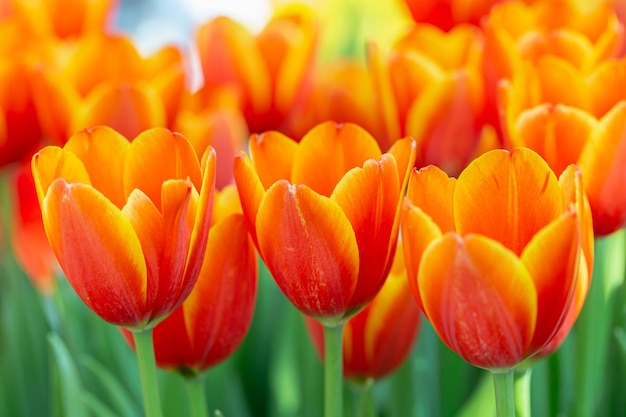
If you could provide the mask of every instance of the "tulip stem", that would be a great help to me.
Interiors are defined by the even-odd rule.
[[[324,348],[325,366],[324,373],[325,395],[325,417],[340,417],[343,413],[343,355],[342,344],[344,323],[334,326],[324,325]]]
[[[206,395],[204,387],[204,375],[199,375],[197,376],[185,378],[189,403],[192,417],[208,417],[209,412]]]
[[[152,328],[141,331],[134,331],[133,333],[141,383],[146,417],[162,417],[162,413],[157,382],[156,365],[153,344]]]
[[[355,414],[359,417],[373,417],[376,415],[375,410],[375,403],[373,395],[373,391],[374,381],[372,378],[369,378],[364,381],[358,386],[359,390],[358,412]]]
[[[515,417],[515,411],[514,372],[513,368],[508,370],[492,371],[495,393],[497,417]]]
[[[519,417],[531,417],[531,404],[530,400],[531,392],[531,384],[532,368],[527,368],[515,372],[514,383],[515,398],[516,412]]]

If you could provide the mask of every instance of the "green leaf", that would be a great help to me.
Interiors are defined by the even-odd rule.
[[[60,387],[62,416],[67,417],[84,417],[89,415],[82,401],[77,401],[77,395],[79,399],[84,393],[82,383],[75,363],[63,341],[57,334],[51,333],[48,337],[48,341],[52,349],[56,363],[56,368],[58,372],[58,379]]]
[[[82,396],[82,401],[87,408],[92,411],[93,415],[97,417],[119,417],[119,414],[114,412],[101,401],[93,395],[85,391]]]
[[[116,412],[115,416],[140,416],[140,411],[130,394],[126,391],[125,387],[113,373],[107,368],[97,361],[89,356],[84,356],[80,361],[82,365],[93,373],[102,386],[112,407]]]

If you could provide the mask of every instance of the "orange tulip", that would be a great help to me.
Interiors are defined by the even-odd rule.
[[[309,130],[316,125],[328,120],[334,120],[341,123],[348,122],[358,124],[376,138],[381,138],[385,136],[376,101],[372,76],[365,64],[357,60],[341,60],[316,68],[311,78],[310,88],[306,89],[302,107],[294,111],[290,130],[295,137],[300,138]]]
[[[38,114],[47,137],[57,144],[62,144],[76,131],[96,125],[107,125],[128,137],[135,137],[141,132],[153,127],[172,127],[181,101],[185,85],[185,74],[180,51],[172,47],[166,47],[145,58],[141,56],[130,40],[122,36],[98,35],[94,34],[77,40],[69,59],[64,59],[63,48],[59,45],[57,55],[61,55],[57,62],[44,66],[37,71],[34,77],[35,88],[34,93]],[[107,60],[99,59],[102,54],[107,54]]]
[[[310,70],[317,42],[317,24],[312,10],[302,5],[293,5],[277,10],[272,18],[258,35],[254,36],[243,26],[226,17],[219,17],[206,23],[199,28],[196,38],[205,85],[212,87],[226,87],[232,89],[238,97],[242,111],[247,121],[251,132],[261,132],[272,129],[286,129],[289,123],[287,119],[294,107],[299,103],[304,83]]]
[[[419,330],[421,312],[410,294],[402,250],[399,244],[390,274],[384,285],[378,294],[366,308],[346,322],[343,335],[343,372],[344,378],[353,380],[380,379],[396,370],[405,360],[410,352]],[[319,355],[324,358],[324,341],[323,326],[307,316],[306,321],[307,328]]]
[[[418,150],[416,160],[417,167],[432,164],[440,166],[452,175],[457,175],[488,141],[497,147],[498,140],[492,128],[483,123],[485,96],[480,64],[482,57],[482,39],[477,28],[467,25],[457,26],[447,34],[432,25],[419,25],[398,41],[386,60],[374,45],[370,45],[368,59],[383,127],[384,136],[380,138],[381,147],[385,149],[396,138],[408,135],[416,138]]]
[[[211,229],[202,267],[195,287],[184,303],[169,316],[155,327],[153,332],[156,361],[159,367],[178,371],[186,375],[196,375],[221,362],[231,355],[242,341],[250,325],[253,314],[256,296],[258,270],[254,245],[249,237],[239,203],[237,193],[233,186],[229,186],[221,192],[216,192]],[[131,332],[123,329],[126,339],[134,345]]]
[[[536,68],[527,67],[510,81],[501,83],[499,94],[504,130],[511,146],[521,146],[533,148],[545,159],[555,172],[560,172],[569,164],[576,163],[585,177],[584,186],[591,206],[595,235],[600,236],[610,234],[626,225],[626,196],[622,191],[626,186],[626,172],[623,167],[626,162],[626,98],[622,86],[626,86],[626,61],[608,61],[586,77],[556,58],[543,58]]]
[[[203,259],[209,230],[215,171],[215,156],[212,149],[207,149],[200,162],[188,141],[182,136],[162,128],[156,128],[143,132],[131,142],[107,126],[77,132],[63,148],[48,146],[33,156],[32,167],[46,235],[58,260],[70,283],[84,303],[107,322],[137,330],[151,327],[179,306],[189,294],[198,276]]]
[[[556,66],[557,71],[566,66],[566,78],[553,78],[548,82],[553,84],[553,90],[564,94],[580,92],[567,83],[573,81],[573,72],[579,71],[586,75],[607,59],[614,57],[621,51],[623,40],[623,26],[619,21],[613,9],[606,4],[596,3],[596,7],[589,7],[592,2],[579,3],[565,0],[551,1],[537,1],[530,5],[521,0],[514,0],[495,5],[483,25],[485,36],[485,54],[484,67],[488,96],[488,106],[495,111],[498,81],[503,78],[511,79],[528,62],[534,66],[544,65],[539,62],[545,58],[552,59],[544,64],[549,67]]]
[[[573,302],[578,285],[588,285],[593,265],[593,233],[591,227],[591,216],[582,186],[581,174],[575,166],[568,166],[558,179],[548,165],[533,150],[518,147],[512,151],[497,150],[486,153],[471,163],[456,180],[432,165],[412,173],[402,214],[402,236],[410,285],[418,303],[442,340],[471,365],[494,370],[511,368],[544,348],[566,322],[566,317],[572,308],[579,309]]]
[[[415,142],[409,138],[397,141],[387,154],[382,154],[374,138],[357,125],[326,122],[313,128],[298,143],[275,131],[250,137],[251,160],[243,154],[235,159],[235,177],[248,227],[266,265],[284,294],[302,313],[316,318],[330,325],[340,323],[366,305],[381,288],[390,269],[396,245],[400,205],[409,170],[413,164],[415,155]]]

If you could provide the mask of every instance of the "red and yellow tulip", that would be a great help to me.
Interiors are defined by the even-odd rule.
[[[565,324],[570,310],[580,311],[579,294],[589,286],[593,261],[593,236],[590,211],[583,190],[581,173],[574,165],[568,166],[559,179],[535,151],[524,148],[517,148],[511,151],[497,150],[486,153],[473,161],[456,180],[432,165],[412,173],[402,214],[402,234],[410,286],[421,308],[443,341],[470,364],[487,369],[502,369],[511,368],[544,348]]]
[[[326,122],[311,129],[299,143],[275,131],[252,136],[250,140],[251,159],[242,154],[235,159],[235,177],[248,227],[261,256],[278,285],[287,297],[302,313],[330,324],[342,322],[365,306],[381,288],[390,269],[396,245],[401,201],[409,171],[415,159],[415,142],[409,138],[398,140],[388,153],[382,154],[374,138],[357,125]]]
[[[409,354],[419,331],[421,313],[411,294],[408,283],[401,244],[399,243],[391,271],[381,290],[368,306],[345,323],[343,337],[343,372],[344,378],[352,380],[380,379],[390,374],[402,364]],[[305,317],[307,328],[319,355],[324,358],[324,340],[323,325],[307,316]]]
[[[109,127],[97,127],[76,133],[63,148],[49,146],[35,154],[32,161],[32,168],[46,234],[53,250],[69,282],[85,304],[107,322],[137,330],[151,327],[178,307],[191,291],[200,271],[208,238],[214,189],[215,161],[214,151],[209,147],[200,160],[187,140],[182,136],[162,128],[144,131],[131,142]]]
[[[562,93],[581,92],[567,83],[573,81],[576,72],[581,72],[585,76],[609,58],[615,57],[620,53],[624,39],[623,26],[611,8],[601,2],[587,2],[584,6],[580,2],[563,0],[553,1],[539,1],[530,3],[520,0],[514,0],[495,5],[484,23],[485,43],[484,73],[488,96],[488,106],[493,112],[497,111],[497,86],[500,79],[512,79],[525,65],[554,67],[559,72],[563,73],[562,69],[566,70],[566,78],[552,78],[553,89]]]
[[[311,87],[307,89],[302,107],[294,115],[290,129],[296,137],[300,138],[316,125],[329,120],[334,120],[342,123],[346,122],[358,124],[376,138],[384,137],[387,133],[383,130],[382,121],[377,106],[372,75],[365,64],[359,60],[353,60],[344,59],[316,67],[311,78]]]
[[[313,11],[303,5],[292,5],[277,10],[272,18],[258,35],[254,36],[246,28],[229,18],[219,17],[206,23],[199,28],[196,38],[205,86],[231,88],[238,98],[240,107],[248,123],[249,130],[255,134],[268,130],[279,130],[289,133],[289,115],[301,100],[304,86],[309,74],[316,49],[318,27]]]
[[[231,185],[219,192],[215,192],[211,229],[201,270],[194,289],[182,305],[154,328],[153,333],[156,362],[159,367],[178,371],[186,375],[196,375],[226,359],[241,343],[251,323],[256,298],[258,272],[255,247],[248,234],[236,191]],[[134,343],[130,331],[124,329],[124,333],[130,344]]]
[[[58,63],[41,67],[34,77],[37,110],[45,133],[54,143],[63,144],[74,132],[92,126],[107,125],[128,137],[134,137],[144,130],[155,127],[172,127],[185,89],[185,72],[180,51],[174,47],[164,47],[148,57],[142,57],[127,37],[95,34],[82,37],[72,46],[72,54],[63,54],[63,47],[58,50]],[[98,57],[105,53],[108,58],[104,62]]]
[[[497,147],[499,141],[493,129],[484,123],[485,89],[481,72],[482,52],[482,38],[478,29],[469,25],[461,25],[446,33],[431,25],[419,25],[398,40],[388,57],[384,57],[375,45],[370,45],[368,59],[378,105],[378,114],[381,119],[383,134],[379,139],[382,148],[386,149],[396,138],[408,135],[416,138],[418,150],[416,160],[417,167],[432,164],[442,167],[452,175],[458,174],[477,153],[485,148]]]
[[[626,61],[608,60],[586,77],[557,58],[543,58],[536,68],[527,67],[510,81],[501,83],[499,94],[505,135],[511,146],[522,146],[534,149],[545,159],[555,172],[560,172],[569,164],[575,163],[580,169],[584,177],[584,185],[593,215],[594,231],[598,237],[609,234],[626,225],[626,196],[623,190],[626,186],[626,96],[622,87],[626,87]]]

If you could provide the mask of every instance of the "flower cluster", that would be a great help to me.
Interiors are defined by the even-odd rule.
[[[42,293],[53,294],[58,266],[83,302],[105,321],[120,326],[133,346],[137,332],[153,332],[156,364],[194,377],[227,358],[241,344],[252,321],[257,292],[258,256],[286,298],[303,316],[320,355],[334,370],[338,360],[347,379],[381,378],[396,369],[409,353],[418,332],[421,311],[443,342],[468,363],[497,372],[509,371],[524,361],[549,355],[563,342],[581,311],[592,280],[595,239],[626,227],[626,69],[623,22],[612,3],[569,0],[405,1],[395,10],[405,26],[398,37],[386,43],[372,36],[336,58],[329,51],[325,22],[329,8],[292,4],[277,8],[258,33],[229,17],[221,15],[198,25],[191,41],[198,58],[202,85],[192,90],[190,62],[180,48],[169,44],[146,55],[111,23],[119,5],[110,0],[12,0],[0,4],[0,167],[10,173],[12,205],[11,240],[16,258]],[[337,408],[335,388],[327,388],[328,413]],[[342,354],[329,353],[337,328]]]

